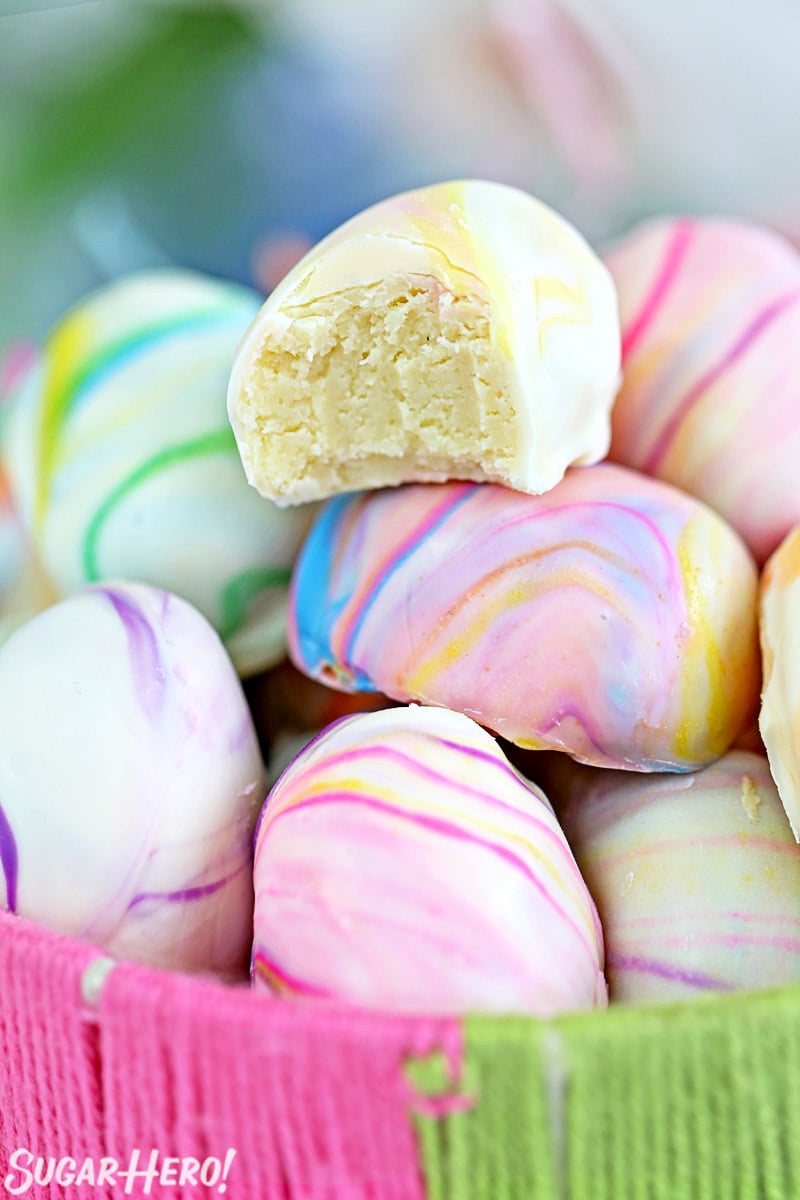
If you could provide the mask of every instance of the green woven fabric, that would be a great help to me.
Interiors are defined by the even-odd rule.
[[[517,1020],[467,1022],[467,1052],[459,1094],[476,1097],[476,1103],[466,1111],[441,1118],[416,1117],[428,1200],[474,1200],[531,1200],[558,1195],[554,1143],[547,1079],[546,1030],[536,1023]],[[449,1092],[444,1062],[438,1057],[410,1065],[408,1072],[417,1090],[428,1095],[441,1095]]]
[[[460,1093],[476,1098],[469,1110],[442,1117],[415,1116],[428,1200],[748,1200],[792,1200],[800,1195],[800,1139],[793,1129],[800,1113],[800,988],[770,994],[742,995],[661,1008],[617,1009],[547,1021],[475,1018],[465,1021],[466,1052]],[[432,1097],[448,1092],[443,1064],[436,1059],[413,1063],[409,1070],[416,1089]]]

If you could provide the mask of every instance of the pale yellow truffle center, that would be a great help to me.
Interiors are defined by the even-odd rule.
[[[514,439],[508,435],[516,416],[510,393],[507,357],[494,346],[488,305],[475,296],[454,296],[435,279],[420,275],[342,290],[301,306],[283,307],[284,329],[270,331],[253,362],[239,400],[238,424],[247,439],[250,475],[256,485],[268,479],[270,492],[294,501],[369,486],[397,484],[413,478],[507,479],[512,468]]]

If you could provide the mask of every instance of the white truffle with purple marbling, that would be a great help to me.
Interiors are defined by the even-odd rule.
[[[0,649],[0,903],[17,914],[105,948],[109,954],[159,966],[234,975],[246,966],[252,933],[251,843],[254,823],[265,794],[263,768],[251,719],[237,676],[216,633],[195,608],[168,593],[142,584],[95,586],[43,612],[14,633]]]

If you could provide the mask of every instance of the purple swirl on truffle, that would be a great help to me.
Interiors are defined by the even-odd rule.
[[[238,876],[244,870],[250,866],[249,859],[227,875],[208,884],[196,885],[174,891],[146,892],[136,894],[131,900],[128,906],[128,912],[142,904],[149,902],[188,902],[204,898],[217,892]]]
[[[157,636],[152,626],[140,609],[123,593],[108,586],[95,589],[108,598],[123,624],[127,637],[132,670],[137,690],[147,714],[152,716],[160,705],[166,680],[166,671],[161,657]]]
[[[18,855],[16,843],[11,827],[1,806],[0,808],[0,863],[5,877],[6,893],[6,909],[12,912],[16,912],[18,870]]]
[[[649,975],[690,988],[696,988],[701,990],[728,991],[734,990],[734,984],[720,979],[704,972],[689,970],[648,956],[617,953],[613,951],[606,951],[606,969],[613,971],[624,971]]]

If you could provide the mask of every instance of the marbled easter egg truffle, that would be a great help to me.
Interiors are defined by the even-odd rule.
[[[645,776],[581,767],[562,756],[548,756],[548,770],[542,775],[599,910],[605,936],[607,977],[613,1002],[672,1001],[708,993],[800,983],[800,848],[795,843],[764,756],[735,750],[696,774]]]
[[[239,669],[245,674],[279,661],[285,650],[285,600],[291,565],[309,520],[306,511],[282,512],[248,488],[225,410],[226,388],[236,346],[261,302],[255,293],[191,272],[165,271],[130,276],[85,298],[56,326],[13,402],[4,449],[17,508],[57,594],[64,596],[87,583],[118,577],[147,582],[181,595],[206,615],[223,637]]]
[[[492,182],[471,180],[433,185],[388,199],[354,217],[314,248],[273,291],[243,341],[231,375],[228,408],[248,477],[261,493],[284,505],[357,489],[453,478],[494,481],[537,494],[556,484],[571,463],[597,461],[606,453],[610,438],[609,411],[619,383],[620,343],[616,298],[608,272],[580,235],[551,209],[517,189]]]
[[[16,631],[0,649],[0,904],[12,912],[105,948],[110,955],[161,966],[234,975],[246,965],[252,930],[251,839],[266,787],[257,742],[238,678],[217,635],[201,615],[181,599],[145,585],[111,583],[90,588],[46,610]]]
[[[797,379],[800,372],[800,255],[787,241],[772,232],[734,220],[663,218],[643,223],[609,251],[605,258],[617,286],[623,330],[623,385],[613,411],[611,458],[681,487],[714,507],[737,529],[761,563],[800,519],[800,423],[797,418]]]
[[[269,795],[256,837],[254,985],[280,992],[343,1000],[387,1010],[439,1013],[475,1010],[545,1014],[606,1004],[602,936],[593,904],[547,799],[513,770],[489,734],[461,714],[422,708],[401,708],[346,718],[329,728],[291,763]]]
[[[420,485],[335,498],[318,515],[294,572],[289,615],[290,652],[299,668],[344,690],[375,689],[403,702],[415,701],[460,710],[513,743],[532,749],[558,749],[593,764],[641,770],[694,769],[724,752],[757,706],[760,675],[756,625],[756,570],[739,537],[713,511],[671,487],[616,466],[601,464],[572,471],[546,495],[534,497],[491,484]]]

